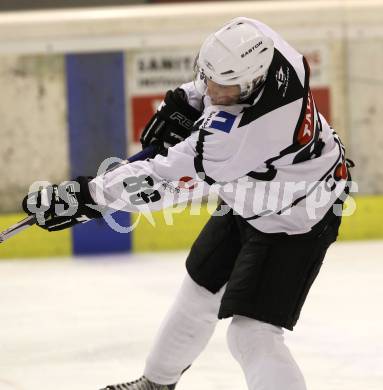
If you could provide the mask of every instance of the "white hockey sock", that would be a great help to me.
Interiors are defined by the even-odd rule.
[[[213,333],[218,320],[217,316],[224,288],[214,295],[206,289],[198,285],[187,274],[173,304],[166,316],[160,328],[154,343],[147,359],[144,374],[148,379],[156,383],[163,384],[171,384],[178,381],[183,370],[187,368],[203,350]]]
[[[299,369],[290,352],[284,343],[283,332],[282,328],[242,316],[234,316],[227,333],[227,338],[229,347],[232,354],[239,363],[245,375],[249,390],[306,390],[305,381]]]

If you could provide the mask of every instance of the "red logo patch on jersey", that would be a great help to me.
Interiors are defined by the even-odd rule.
[[[297,138],[297,142],[301,145],[305,145],[309,143],[313,139],[315,126],[314,119],[314,103],[311,91],[309,91],[307,102],[306,110],[304,116],[302,124],[298,132]]]
[[[344,160],[341,164],[340,162],[335,169],[334,175],[334,179],[337,181],[342,180],[346,180],[348,176],[347,166]]]
[[[191,190],[193,189],[199,184],[195,182],[192,177],[186,176],[179,178],[178,188],[179,187],[180,189],[184,189]]]

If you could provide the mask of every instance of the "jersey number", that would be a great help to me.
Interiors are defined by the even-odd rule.
[[[160,193],[156,190],[153,191],[151,187],[154,185],[154,180],[149,176],[145,175],[141,175],[137,177],[130,177],[124,180],[124,186],[127,192],[135,192],[137,193],[130,196],[129,200],[132,204],[137,206],[147,204],[151,202],[155,202],[161,199]],[[142,192],[137,192],[143,189],[144,189]]]

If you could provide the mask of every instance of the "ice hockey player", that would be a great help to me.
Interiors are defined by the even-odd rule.
[[[156,145],[160,153],[154,158],[123,165],[93,179],[79,177],[66,200],[59,187],[53,186],[38,192],[38,199],[48,198],[53,190],[54,196],[48,201],[41,227],[52,231],[66,228],[88,219],[100,217],[105,209],[121,209],[133,212],[141,207],[156,210],[191,199],[199,188],[201,198],[214,188],[221,200],[216,213],[209,220],[192,247],[186,261],[187,273],[173,304],[165,318],[149,352],[142,377],[136,381],[107,386],[104,390],[173,390],[182,374],[206,347],[219,319],[232,317],[227,333],[228,347],[243,370],[249,390],[306,390],[303,376],[284,342],[283,329],[293,330],[309,290],[319,271],[328,247],[336,240],[341,218],[342,201],[348,177],[348,168],[340,139],[317,109],[310,88],[310,69],[304,57],[268,26],[256,20],[240,17],[229,22],[202,43],[195,65],[195,79],[167,93],[163,103],[144,130],[141,138],[143,146]],[[69,216],[64,213],[72,199],[77,205],[76,211]],[[27,213],[33,213],[31,196],[22,203]]]

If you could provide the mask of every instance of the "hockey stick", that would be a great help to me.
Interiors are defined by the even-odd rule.
[[[36,223],[36,217],[33,215],[27,217],[15,224],[10,227],[4,231],[0,233],[0,243],[4,243],[3,242],[16,234],[33,225]]]
[[[38,221],[34,215],[31,215],[18,222],[2,232],[0,232],[0,244],[2,243],[11,237],[15,235],[29,227],[34,225]],[[141,161],[155,156],[157,149],[154,145],[148,147],[129,158],[128,157],[128,162]]]

